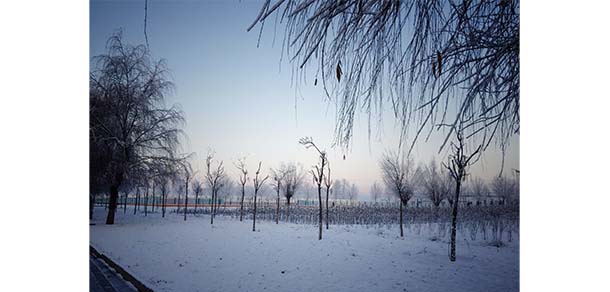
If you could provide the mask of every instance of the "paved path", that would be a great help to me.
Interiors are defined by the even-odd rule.
[[[122,292],[127,291],[131,292],[136,291],[133,287],[129,286],[117,273],[110,269],[98,258],[90,254],[90,292]]]

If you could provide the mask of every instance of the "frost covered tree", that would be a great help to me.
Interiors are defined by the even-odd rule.
[[[184,190],[184,184],[182,181],[181,175],[178,173],[176,173],[173,179],[172,183],[174,187],[174,191],[175,193],[173,200],[174,204],[176,208],[176,214],[178,214],[180,210],[181,195],[183,194]]]
[[[259,177],[262,164],[262,162],[259,162],[259,165],[257,171],[255,172],[255,176],[253,180],[254,192],[254,198],[253,219],[253,229],[251,230],[255,231],[256,216],[257,208],[257,196],[259,191],[263,185],[264,183],[269,177],[268,175],[263,178]]]
[[[146,217],[148,213],[149,198],[150,194],[151,193],[149,193],[151,185],[150,181],[151,181],[149,177],[147,177],[143,183],[143,185],[145,189],[144,208],[144,213]]]
[[[399,200],[400,223],[400,236],[404,237],[403,224],[403,206],[406,206],[413,195],[415,190],[413,182],[414,173],[412,160],[398,152],[392,151],[387,151],[382,157],[380,161],[380,166],[382,174],[382,177],[388,191]]]
[[[240,212],[240,221],[243,221],[244,197],[245,199],[245,186],[249,178],[247,169],[246,164],[246,159],[247,158],[243,157],[239,159],[238,159],[237,163],[235,163],[236,168],[240,171],[239,182],[241,186]]]
[[[448,179],[445,171],[441,171],[434,157],[423,169],[422,181],[422,185],[425,192],[434,207],[438,209],[441,203],[445,198],[449,198],[450,186]]]
[[[489,195],[489,189],[486,182],[482,179],[478,177],[472,179],[470,184],[470,188],[473,194],[476,198],[477,200],[477,204],[481,204],[480,203],[481,200],[488,197]]]
[[[285,164],[280,165],[277,169],[275,169],[271,168],[270,171],[273,182],[272,186],[273,186],[277,194],[276,209],[276,224],[279,224],[280,198],[280,194],[282,187],[282,183],[286,178],[288,171],[288,170]]]
[[[164,219],[166,212],[167,197],[170,185],[170,179],[165,176],[161,176],[157,178],[157,183],[159,186],[161,194],[161,202],[162,216]]]
[[[496,138],[503,141],[519,132],[520,22],[520,1],[503,0],[409,1],[349,0],[334,1],[322,0],[266,0],[247,31],[259,25],[261,34],[266,21],[270,21],[285,27],[283,50],[296,67],[295,73],[306,75],[307,67],[315,67],[314,86],[320,81],[326,94],[337,106],[336,141],[346,148],[352,137],[355,114],[360,107],[370,115],[375,114],[381,115],[384,104],[389,104],[402,130],[402,138],[406,138],[407,129],[415,125],[412,146],[420,136],[426,136],[441,124],[453,125],[439,148],[443,148],[464,116],[474,117],[464,128],[474,133],[464,138],[485,148]]]
[[[184,191],[185,195],[184,210],[184,221],[186,221],[187,217],[188,195],[189,185],[194,174],[191,164],[185,159],[181,164],[182,168],[182,173],[184,177]]]
[[[339,200],[344,198],[345,188],[345,186],[347,182],[345,179],[335,179],[334,188],[334,190],[332,194],[332,197],[335,202]]]
[[[211,224],[213,224],[217,206],[216,205],[218,198],[218,192],[224,185],[226,178],[225,170],[223,165],[223,161],[216,162],[216,167],[213,167],[214,162],[214,155],[213,151],[209,151],[206,160],[206,174],[205,178],[211,193],[211,208],[210,210]]]
[[[234,189],[235,185],[235,183],[230,177],[226,176],[221,186],[218,191],[217,200],[217,206],[219,206],[222,204],[226,205],[227,201],[229,201]]]
[[[327,164],[327,173],[324,177],[324,184],[326,188],[326,196],[325,201],[326,207],[325,205],[326,211],[326,228],[328,231],[329,227],[329,195],[331,187],[333,182],[331,176],[331,170],[328,162]]]
[[[500,204],[509,204],[513,202],[516,197],[518,197],[518,182],[514,179],[509,178],[505,176],[497,176],[492,182],[491,187],[493,192],[496,197],[500,198]]]
[[[123,42],[122,33],[117,31],[107,42],[107,53],[93,57],[90,75],[90,121],[89,125],[90,139],[90,153],[95,152],[102,156],[93,160],[97,164],[90,166],[109,188],[110,198],[106,224],[114,224],[119,190],[135,170],[160,161],[173,162],[178,160],[175,154],[179,142],[180,126],[185,122],[182,113],[176,106],[165,108],[164,99],[170,92],[172,85],[166,78],[167,71],[164,60],[157,61],[153,60],[146,46],[140,45],[134,47]]]
[[[297,165],[293,163],[289,163],[287,166],[287,170],[285,178],[284,189],[284,195],[286,199],[287,209],[287,220],[290,216],[290,205],[291,199],[295,196],[296,192],[300,189],[303,183],[305,176],[305,172],[302,167]],[[307,201],[309,198],[309,189],[306,190],[307,194]]]
[[[327,164],[327,156],[326,152],[321,150],[316,146],[311,137],[304,137],[299,140],[300,145],[305,145],[306,149],[312,148],[316,150],[319,156],[319,164],[314,166],[311,172],[313,178],[313,182],[317,185],[318,192],[319,214],[319,240],[323,239],[322,238],[323,221],[322,208],[322,186],[324,178],[324,170]]]
[[[460,126],[460,129],[455,131],[456,139],[458,141],[451,143],[451,153],[448,158],[448,162],[442,164],[449,172],[455,184],[455,188],[452,209],[450,254],[450,261],[456,261],[456,235],[457,221],[459,202],[459,197],[462,183],[465,179],[467,175],[467,169],[477,160],[482,146],[480,146],[471,153],[467,153],[467,151],[463,135],[463,131]]]
[[[370,190],[370,195],[373,202],[377,203],[380,198],[382,191],[380,187],[376,181],[375,181],[371,187]]]
[[[358,187],[353,183],[352,183],[348,190],[347,197],[350,202],[354,202],[356,201],[358,197],[359,191]]]
[[[194,178],[191,184],[191,187],[192,189],[195,194],[195,201],[194,214],[197,214],[197,207],[199,203],[199,195],[203,192],[203,188],[202,184],[200,180],[196,178]]]

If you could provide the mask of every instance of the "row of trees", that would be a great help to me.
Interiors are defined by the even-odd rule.
[[[423,186],[424,191],[437,209],[443,199],[447,199],[451,206],[452,212],[450,254],[450,261],[456,261],[456,229],[458,217],[458,209],[463,183],[468,175],[468,168],[478,160],[482,146],[477,147],[474,151],[469,151],[464,140],[464,133],[461,127],[455,134],[455,142],[451,142],[451,152],[446,162],[442,163],[440,170],[433,159],[429,167],[415,169],[413,161],[408,155],[390,151],[385,154],[380,161],[383,180],[387,188],[400,202],[400,235],[403,236],[403,205],[406,206],[415,193],[418,186]],[[518,184],[509,183],[509,181],[499,177],[494,183],[494,189],[501,197],[508,198]],[[484,192],[479,184],[476,188],[478,192]]]
[[[467,204],[484,205],[497,203],[501,205],[514,203],[519,200],[519,183],[518,176],[511,177],[506,175],[499,175],[489,182],[484,180],[479,177],[470,177],[461,185],[462,193],[467,195],[468,199],[464,200]],[[453,199],[452,179],[448,173],[442,169],[442,165],[433,158],[427,165],[420,164],[415,169],[415,175],[413,183],[415,190],[414,197],[419,194],[418,198],[423,198],[432,206],[439,208],[445,201],[449,206],[453,205]],[[397,199],[395,195],[377,182],[374,182],[369,191],[372,202],[390,202]]]

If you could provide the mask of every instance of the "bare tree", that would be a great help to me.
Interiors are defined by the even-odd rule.
[[[169,190],[168,186],[169,182],[167,180],[175,174],[176,170],[176,165],[175,161],[169,160],[161,160],[149,165],[146,171],[147,179],[146,177],[147,183],[151,183],[152,207],[152,211],[154,212],[155,205],[159,203],[156,200],[156,187],[164,184],[162,191],[162,201],[161,203],[163,211],[163,216],[164,218],[165,211],[166,195]],[[147,216],[148,211],[145,205],[145,216]]]
[[[383,180],[388,191],[392,193],[395,197],[399,199],[400,217],[400,236],[404,237],[403,224],[403,206],[406,206],[414,193],[414,186],[412,183],[412,179],[414,175],[413,166],[413,162],[408,158],[398,152],[391,151],[387,151],[382,157],[380,164]]]
[[[206,182],[210,188],[211,194],[211,223],[212,225],[216,212],[216,207],[217,197],[219,189],[223,187],[226,177],[224,168],[223,161],[218,162],[215,169],[211,168],[214,161],[214,153],[210,150],[206,159],[206,170],[207,168],[206,177]]]
[[[435,159],[433,158],[428,165],[423,168],[423,173],[422,182],[423,188],[434,207],[438,209],[441,203],[445,198],[450,198],[448,197],[450,186],[446,178],[445,171],[441,172]]]
[[[134,204],[133,215],[136,215],[137,213],[138,203],[139,205],[140,191],[141,187],[139,183],[135,186],[136,193],[135,191],[135,200]]]
[[[305,176],[305,172],[302,167],[297,165],[293,163],[289,163],[286,167],[286,175],[284,181],[285,188],[284,195],[286,199],[287,207],[287,220],[290,216],[290,206],[291,200],[295,195],[297,191],[303,183]]]
[[[345,196],[345,190],[348,183],[346,179],[336,179],[334,185],[334,190],[332,194],[333,196],[333,200],[336,201],[344,198]]]
[[[319,165],[315,165],[311,172],[313,178],[313,182],[317,185],[318,189],[319,215],[319,240],[323,239],[322,238],[322,226],[323,222],[322,215],[322,187],[324,176],[324,169],[327,163],[327,155],[325,151],[322,151],[316,146],[311,137],[304,137],[299,140],[299,143],[303,145],[308,149],[313,148],[318,152],[319,156]]]
[[[145,216],[147,216],[148,210],[149,198],[149,194],[150,180],[147,176],[144,182],[143,182],[145,190],[145,195],[144,208],[144,212]]]
[[[443,165],[449,172],[455,183],[454,201],[452,205],[452,216],[450,252],[450,261],[456,261],[456,232],[459,198],[462,181],[464,181],[467,175],[467,168],[477,160],[473,158],[477,158],[482,146],[480,146],[470,154],[466,154],[466,147],[464,143],[463,131],[461,127],[460,129],[454,132],[458,143],[451,143],[451,154],[448,158],[448,163]]]
[[[516,180],[509,178],[505,176],[497,176],[492,182],[491,187],[493,191],[494,195],[500,199],[500,204],[509,204],[515,198],[518,193],[518,184]]]
[[[478,177],[471,179],[471,189],[473,194],[476,198],[477,200],[477,204],[480,204],[481,199],[485,198],[489,196],[489,189],[485,181]]]
[[[474,116],[473,120],[463,127],[473,131],[466,139],[476,138],[483,151],[495,137],[503,141],[519,131],[519,53],[520,1],[490,1],[486,0],[450,1],[423,0],[415,1],[346,0],[338,1],[315,0],[278,0],[273,4],[266,0],[248,31],[260,24],[261,34],[265,23],[271,15],[277,14],[280,24],[285,26],[283,51],[298,68],[295,72],[305,74],[305,67],[313,62],[317,68],[314,81],[317,86],[319,76],[326,94],[338,107],[336,131],[337,142],[346,148],[352,136],[356,109],[363,108],[370,114],[377,113],[380,118],[384,102],[389,102],[402,130],[402,138],[406,137],[407,128],[414,122],[417,128],[411,145],[426,131],[432,132],[437,124],[452,124],[440,149],[445,146],[458,122],[465,116]],[[457,111],[448,111],[455,103]]]
[[[174,211],[178,214],[180,210],[180,203],[181,195],[184,191],[184,185],[182,181],[181,176],[177,172],[173,178],[173,182],[172,183],[174,187],[175,194],[173,198],[174,203],[176,210]]]
[[[166,212],[167,194],[169,190],[169,180],[166,176],[162,176],[158,178],[158,180],[157,184],[159,185],[161,193],[161,198],[162,202],[161,204],[162,212],[162,216],[164,219]]]
[[[329,195],[331,187],[333,182],[331,178],[331,170],[328,162],[327,164],[327,173],[324,177],[324,184],[326,188],[326,196],[325,200],[326,204],[326,228],[328,231],[329,227]]]
[[[241,190],[240,211],[240,221],[243,221],[243,210],[244,204],[245,190],[245,186],[249,178],[248,177],[248,172],[246,166],[246,158],[242,156],[235,165],[238,169],[240,173],[239,181],[241,185]]]
[[[146,170],[145,169],[141,169],[136,172],[134,172],[132,179],[133,180],[133,184],[135,191],[135,199],[134,204],[133,215],[136,215],[139,206],[140,200],[140,191],[143,185],[143,181],[145,180],[146,173],[145,175]]]
[[[109,187],[110,199],[106,224],[113,224],[117,206],[118,192],[127,178],[136,170],[159,161],[174,161],[180,131],[179,127],[184,121],[182,113],[177,107],[164,108],[164,98],[170,92],[172,85],[166,78],[166,69],[164,61],[153,61],[147,48],[142,45],[134,47],[123,43],[121,31],[109,38],[107,45],[107,53],[93,58],[93,68],[90,74],[90,152],[104,153],[97,166],[92,166],[97,174],[102,173],[105,182]]]
[[[155,181],[154,177],[151,176],[150,180],[151,188],[152,203],[151,206],[151,212],[154,212],[154,209],[156,202],[157,204],[156,200],[155,185]],[[145,207],[145,217],[147,214],[147,207]]]
[[[271,175],[272,180],[274,181],[273,186],[275,189],[277,194],[276,215],[276,224],[279,224],[280,198],[280,192],[282,188],[282,182],[285,180],[288,173],[288,170],[285,164],[282,164],[281,166],[276,169],[270,169]]]
[[[123,193],[123,207],[124,215],[126,212],[127,200],[130,192],[134,189],[134,186],[132,181],[128,179],[123,184],[121,188],[121,190]]]
[[[358,197],[359,191],[357,187],[353,182],[349,188],[348,193],[348,198],[350,202],[354,202],[356,201]]]
[[[191,186],[193,190],[195,193],[195,204],[194,213],[197,214],[197,207],[199,203],[199,194],[201,194],[203,190],[203,188],[201,183],[199,180],[195,178],[192,182],[192,184]]]
[[[221,185],[220,185],[216,195],[217,199],[217,209],[221,204],[226,206],[228,199],[232,193],[234,189],[235,184],[233,180],[232,180],[227,176],[225,176],[223,180]]]
[[[380,198],[382,191],[377,182],[374,182],[370,189],[370,193],[371,197],[376,204]]]
[[[269,177],[268,175],[261,179],[259,178],[261,166],[262,166],[262,162],[259,162],[259,165],[254,177],[253,181],[254,187],[254,198],[253,219],[253,229],[251,230],[255,231],[256,216],[257,206],[257,196],[259,191],[261,187],[264,183]]]
[[[181,164],[183,169],[183,173],[185,181],[184,182],[185,199],[184,208],[184,221],[186,221],[187,217],[188,196],[188,189],[191,178],[193,177],[195,173],[193,171],[192,167],[190,163],[184,159],[184,160]]]

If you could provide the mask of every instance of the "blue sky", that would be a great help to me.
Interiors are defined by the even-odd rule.
[[[311,135],[318,144],[329,151],[335,178],[344,178],[358,185],[363,200],[374,180],[380,182],[378,159],[385,150],[398,148],[398,130],[387,108],[381,125],[373,123],[373,135],[368,139],[366,113],[361,113],[356,117],[354,141],[344,161],[342,149],[332,149],[335,121],[335,107],[327,102],[321,87],[309,83],[296,86],[292,83],[293,67],[285,58],[280,65],[282,29],[278,26],[275,44],[273,23],[267,23],[258,49],[257,45],[258,31],[245,32],[260,9],[261,1],[152,1],[148,2],[148,38],[153,57],[166,59],[176,90],[167,100],[168,104],[179,103],[185,113],[187,122],[185,130],[188,138],[183,147],[183,152],[196,152],[195,167],[204,172],[204,158],[209,148],[215,149],[219,159],[224,160],[228,172],[235,180],[237,173],[231,162],[246,154],[252,173],[257,162],[262,160],[264,169],[277,166],[283,161],[301,162],[306,168],[317,162],[314,153],[298,144],[298,138]],[[132,44],[144,44],[144,0],[138,1],[92,1],[90,7],[90,56],[103,53],[106,40],[116,29],[123,28],[125,40]],[[471,169],[473,175],[489,180],[499,172],[501,156],[497,150],[489,149],[480,162]],[[437,154],[440,135],[433,135],[429,142],[421,141],[413,153],[416,161],[427,161],[436,155],[437,161],[444,160],[446,153]],[[506,156],[505,171],[519,167],[519,136],[513,138]]]

